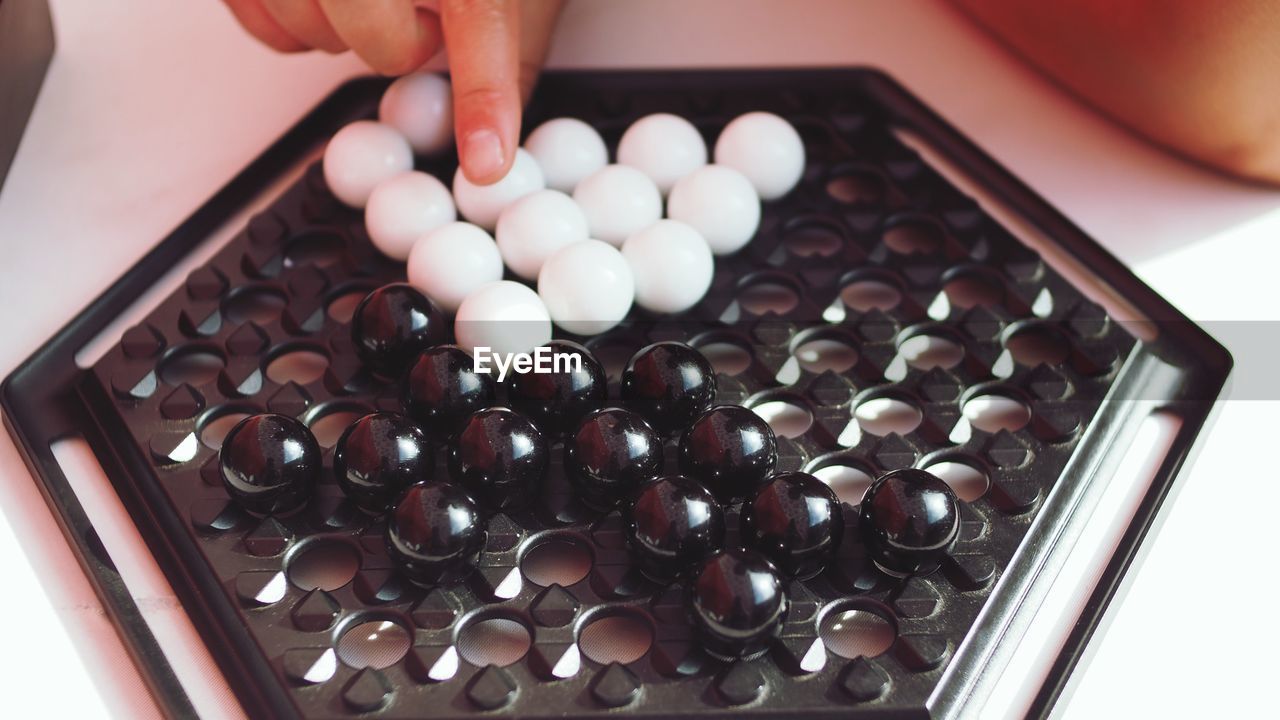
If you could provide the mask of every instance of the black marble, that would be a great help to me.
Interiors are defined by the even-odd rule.
[[[777,636],[787,615],[789,604],[782,579],[776,568],[762,555],[751,550],[731,549],[717,553],[704,562],[690,583],[687,595],[688,614],[699,644],[711,655],[730,660],[757,656],[767,650],[773,638]]]
[[[706,558],[721,548],[724,542],[725,522],[722,508],[708,490],[694,479],[673,474],[644,484],[632,502],[623,505],[624,535],[635,564],[643,574],[658,583],[668,583],[694,569]]]
[[[679,460],[681,471],[703,482],[722,503],[728,504],[750,496],[763,484],[778,462],[776,439],[770,425],[752,410],[740,406],[725,405],[715,407],[701,414],[683,434],[679,444]]]
[[[488,508],[495,511],[511,511],[526,508],[540,491],[549,461],[549,450],[544,436],[528,418],[508,408],[490,408],[477,412],[467,419],[451,446],[449,460],[450,473]]]
[[[409,367],[401,385],[401,399],[404,412],[418,422],[429,435],[438,438],[452,437],[469,416],[477,411],[494,405],[496,396],[494,379],[488,373],[475,373],[472,355],[456,345],[438,345],[418,354]]]
[[[813,475],[802,472],[788,472],[772,476],[743,507],[740,517],[741,536],[743,543],[765,555],[784,575],[804,579],[817,575],[835,555],[844,534],[844,519],[841,503],[831,488]]]
[[[514,373],[509,382],[509,401],[512,407],[532,419],[544,433],[551,437],[557,437],[574,430],[586,414],[605,405],[607,398],[607,376],[600,362],[582,345],[566,340],[554,340],[545,345],[555,362],[566,363],[577,357],[581,367],[547,364],[553,372],[534,372]]]
[[[333,458],[333,468],[338,484],[351,501],[368,512],[384,513],[402,492],[413,483],[430,479],[433,468],[433,449],[427,437],[420,427],[406,416],[389,412],[378,412],[361,417],[347,428],[336,443]]]
[[[565,466],[568,479],[578,497],[586,504],[597,509],[606,510],[631,497],[643,482],[656,478],[662,472],[664,456],[662,439],[640,415],[624,408],[607,408],[590,413],[565,442]]]
[[[222,481],[229,495],[247,510],[261,514],[284,513],[301,506],[309,497],[322,469],[321,449],[311,431],[301,422],[291,417],[277,414],[257,414],[244,419],[234,426],[224,439],[219,458]]]
[[[420,585],[431,585],[454,582],[466,576],[474,566],[486,542],[486,522],[477,503],[462,487],[447,481],[434,480],[413,484],[399,499],[394,510],[389,514],[384,538],[388,553],[402,573],[411,581]]]
[[[684,343],[668,341],[651,344],[637,352],[629,361],[623,372],[621,382],[621,395],[626,406],[640,413],[660,432],[671,433],[685,428],[703,411],[710,407],[716,395],[716,378],[711,365],[701,353]]]
[[[886,473],[871,484],[860,505],[859,529],[870,556],[879,568],[890,574],[900,576],[931,573],[937,569],[957,541],[961,524],[957,497],[947,484],[932,474],[920,469],[906,468]]]
[[[378,288],[367,295],[356,308],[351,321],[352,340],[362,363],[375,373],[384,377],[398,378],[417,353],[429,347],[447,341],[450,330],[442,312],[423,294],[408,284],[396,283]]]

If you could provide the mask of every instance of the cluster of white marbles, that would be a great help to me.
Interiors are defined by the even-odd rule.
[[[679,313],[694,307],[711,287],[715,256],[736,253],[753,238],[761,221],[761,201],[782,197],[798,183],[806,166],[803,143],[795,129],[780,116],[758,111],[737,117],[722,130],[711,154],[698,128],[680,116],[660,112],[638,119],[623,133],[612,165],[605,141],[592,126],[575,118],[555,118],[531,131],[507,175],[490,186],[474,185],[458,169],[449,188],[432,175],[413,170],[413,154],[430,155],[449,149],[453,135],[451,89],[447,80],[435,74],[417,73],[393,81],[379,104],[379,122],[360,120],[337,132],[326,149],[322,166],[327,184],[341,202],[365,210],[366,228],[373,244],[388,257],[407,262],[408,281],[455,317],[455,339],[468,350],[485,345],[499,352],[523,352],[550,341],[553,323],[574,335],[597,335],[622,322],[634,304],[653,313]],[[537,288],[503,279],[504,270]]]

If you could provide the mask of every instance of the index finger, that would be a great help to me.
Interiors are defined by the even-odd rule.
[[[453,86],[456,136],[463,173],[474,183],[487,185],[504,177],[513,163],[518,140],[521,115],[519,33],[519,10],[516,2],[509,0],[442,0],[441,17]]]

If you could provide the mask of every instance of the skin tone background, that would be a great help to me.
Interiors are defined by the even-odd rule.
[[[949,3],[913,0],[892,3],[804,2],[804,12],[777,13],[772,1],[571,2],[566,5],[548,61],[549,67],[629,67],[877,65],[888,71],[1134,268],[1149,283],[1197,321],[1228,321],[1257,335],[1272,332],[1279,315],[1272,270],[1280,261],[1280,194],[1190,164],[1135,137],[1034,69]],[[0,374],[4,375],[343,79],[368,71],[354,55],[279,54],[257,42],[216,2],[52,0],[60,47],[0,200]],[[1225,339],[1237,357],[1237,390],[1222,410],[1159,536],[1065,710],[1067,717],[1104,717],[1118,706],[1141,707],[1153,716],[1241,715],[1270,701],[1272,656],[1280,631],[1254,608],[1266,600],[1269,578],[1258,571],[1273,540],[1262,510],[1280,503],[1280,485],[1259,459],[1272,444],[1278,402],[1261,396],[1245,381],[1252,369],[1266,373],[1274,356],[1261,345]],[[0,655],[6,712],[15,717],[156,717],[153,708],[7,434],[0,436],[0,561],[5,569],[0,605],[6,648]],[[132,587],[146,616],[163,623],[181,614],[162,582]],[[213,691],[199,690],[196,699],[216,717],[234,712]]]

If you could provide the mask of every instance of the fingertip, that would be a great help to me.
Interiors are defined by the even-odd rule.
[[[514,153],[504,141],[498,131],[491,127],[483,126],[459,130],[459,159],[464,174],[469,181],[478,185],[489,185],[502,179],[510,169],[514,161]]]
[[[512,166],[519,141],[521,110],[517,87],[513,83],[467,88],[461,78],[456,78],[453,86],[454,98],[455,132],[462,169],[467,178],[477,184],[490,184],[503,178]]]

